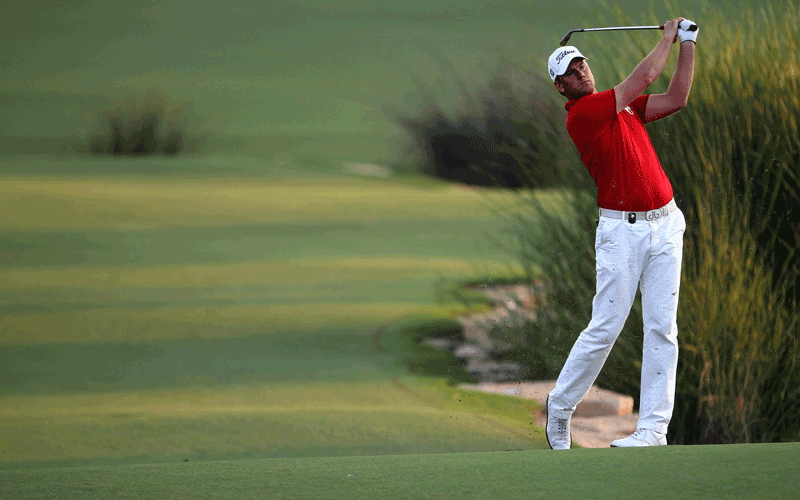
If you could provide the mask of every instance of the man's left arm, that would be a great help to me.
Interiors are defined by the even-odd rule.
[[[677,66],[669,85],[667,93],[649,96],[645,112],[645,122],[661,119],[683,109],[687,103],[692,84],[695,58],[695,41],[690,38],[681,42]],[[696,31],[691,33],[696,37]]]

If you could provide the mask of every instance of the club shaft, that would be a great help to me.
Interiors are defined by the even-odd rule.
[[[615,27],[593,28],[577,30],[576,31],[584,32],[595,31],[603,31],[626,30],[632,30],[655,29],[664,29],[664,26],[628,26],[624,27]]]
[[[630,30],[639,30],[660,29],[664,30],[664,26],[626,26],[624,27],[611,27],[597,28],[577,29],[569,31],[561,41],[560,44],[562,46],[566,45],[573,33],[580,32],[607,31]]]

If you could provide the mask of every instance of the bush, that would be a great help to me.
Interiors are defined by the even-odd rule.
[[[571,143],[557,120],[563,107],[553,96],[551,83],[535,73],[527,73],[521,69],[504,65],[483,89],[471,95],[460,84],[463,103],[450,113],[429,98],[419,116],[402,116],[397,119],[409,136],[408,152],[421,172],[430,176],[473,185],[515,188],[526,187],[545,187],[562,185],[566,182],[580,182],[582,172],[570,168],[575,163],[562,153]]]
[[[182,116],[183,106],[170,106],[165,98],[151,93],[142,99],[134,95],[119,103],[116,107],[101,114],[98,131],[90,140],[89,149],[92,154],[99,155],[150,155],[154,154],[173,155],[179,154],[184,150],[186,131],[186,119]]]
[[[800,203],[798,186],[800,93],[798,42],[799,6],[779,4],[780,18],[767,6],[760,11],[743,13],[739,21],[710,14],[695,19],[701,27],[694,84],[688,107],[680,113],[648,126],[657,153],[673,184],[676,200],[687,217],[680,307],[678,314],[680,350],[676,405],[669,436],[672,443],[733,443],[789,440],[800,438],[800,314],[795,305],[799,272],[797,267]],[[527,351],[527,359],[551,377],[563,364],[568,347],[588,322],[595,281],[593,239],[596,212],[595,191],[578,188],[565,196],[565,205],[574,216],[568,220],[527,196],[528,216],[510,217],[521,261],[540,265],[546,278],[545,305],[537,325],[529,326],[520,345]],[[641,352],[641,309],[638,301],[597,383],[603,387],[621,389],[638,399]],[[640,47],[622,54],[615,46],[594,44],[590,55],[595,73],[621,81],[652,48],[653,38],[631,33],[625,46]],[[649,93],[663,92],[673,71],[669,67]],[[614,22],[635,24],[618,8],[607,13]]]

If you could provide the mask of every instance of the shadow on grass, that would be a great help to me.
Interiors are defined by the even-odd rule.
[[[461,325],[455,320],[450,318],[408,317],[377,329],[373,337],[376,348],[383,353],[390,354],[405,366],[411,374],[422,376],[442,378],[449,383],[473,383],[474,379],[451,353],[421,344],[421,339],[430,337],[459,339],[463,341],[463,333]]]

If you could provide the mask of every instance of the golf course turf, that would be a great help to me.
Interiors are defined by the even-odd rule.
[[[476,235],[497,230],[497,223],[482,194],[437,183],[295,173],[256,177],[121,175],[101,170],[124,166],[131,172],[170,161],[145,159],[114,163],[86,158],[83,162],[95,171],[89,179],[72,175],[6,176],[0,189],[7,217],[0,222],[3,247],[0,271],[5,310],[0,322],[6,334],[0,347],[0,468],[207,459],[475,451],[542,448],[544,442],[501,430],[484,429],[467,417],[471,409],[441,406],[410,395],[407,388],[414,384],[433,401],[450,399],[452,390],[435,378],[411,380],[400,387],[394,382],[408,375],[401,348],[389,344],[378,350],[373,337],[377,327],[410,317],[436,321],[472,306],[448,295],[446,288],[464,277],[501,273],[511,264],[490,254]],[[513,417],[528,433],[530,410]],[[399,200],[416,200],[405,207]],[[51,160],[32,158],[32,164]]]
[[[0,472],[0,495],[6,498],[25,499],[49,498],[72,499],[132,498],[261,499],[418,499],[459,498],[463,499],[592,498],[640,499],[645,498],[763,498],[786,499],[796,498],[800,483],[800,447],[797,443],[670,447],[638,449],[584,449],[565,452],[543,451],[288,459],[274,459],[50,469]]]

